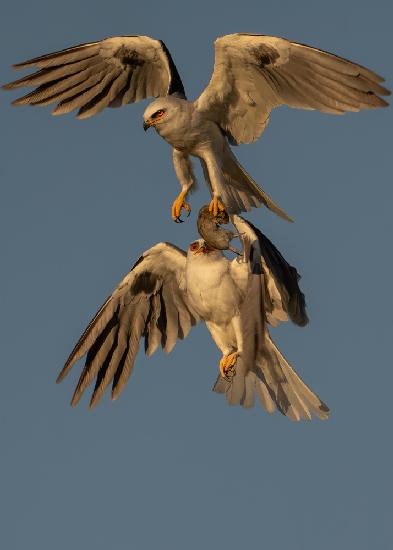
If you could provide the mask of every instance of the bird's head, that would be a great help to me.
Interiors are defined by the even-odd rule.
[[[201,239],[197,239],[199,240],[194,241],[189,245],[189,249],[188,250],[189,254],[194,256],[203,254],[204,255],[214,252],[216,249],[213,248],[207,244],[205,240]]]
[[[171,121],[175,121],[179,114],[179,99],[171,96],[159,98],[150,104],[146,109],[143,116],[143,127],[145,131],[154,126],[159,132],[160,127],[167,124]]]

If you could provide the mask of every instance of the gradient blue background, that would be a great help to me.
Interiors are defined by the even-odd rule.
[[[1,345],[0,424],[1,428],[0,547],[6,549],[141,549],[262,548],[387,550],[392,548],[392,316],[392,109],[336,117],[281,108],[273,113],[270,125],[260,141],[235,151],[250,173],[297,222],[290,226],[261,208],[248,217],[264,230],[302,274],[311,322],[305,330],[286,325],[273,331],[274,338],[302,376],[333,410],[330,421],[295,424],[278,414],[269,416],[258,407],[250,411],[227,407],[211,390],[220,357],[205,328],[200,326],[168,356],[159,352],[148,361],[141,353],[131,381],[118,401],[105,400],[92,412],[87,412],[87,399],[74,411],[68,405],[81,365],[59,386],[53,384],[60,367],[92,314],[142,251],[162,239],[184,247],[196,236],[196,211],[209,198],[204,183],[192,198],[193,216],[180,227],[171,222],[169,208],[179,189],[170,160],[170,148],[153,132],[143,133],[141,116],[147,102],[107,112],[85,122],[70,117],[51,117],[49,109],[12,108],[8,105],[17,94],[1,93]],[[323,48],[357,61],[384,75],[390,88],[393,84],[391,35],[393,5],[390,1],[268,2],[257,1],[197,2],[53,1],[18,2],[3,0],[0,28],[1,82],[16,78],[9,64],[79,43],[121,34],[146,34],[163,39],[172,52],[190,98],[197,97],[209,79],[213,62],[214,37],[233,32],[276,34]]]

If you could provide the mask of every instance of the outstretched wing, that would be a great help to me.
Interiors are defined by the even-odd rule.
[[[197,101],[197,107],[218,123],[227,134],[233,143],[245,143],[252,142],[260,136],[267,124],[271,110],[281,105],[304,109],[312,109],[335,114],[387,106],[387,102],[379,96],[390,95],[389,91],[380,84],[384,79],[369,69],[342,58],[318,49],[276,37],[247,34],[233,34],[218,38],[215,42],[215,62],[214,69],[210,82]]]
[[[264,278],[264,304],[267,321],[275,327],[279,322],[290,319],[299,326],[305,326],[308,321],[304,294],[300,290],[298,282],[300,277],[295,267],[291,266],[273,244],[260,230],[240,216],[235,215],[232,220],[243,241],[244,254],[250,256],[250,261],[254,262],[260,260],[254,258],[257,253],[261,255],[260,259]]]
[[[14,65],[15,69],[37,67],[39,71],[3,86],[6,90],[22,87],[37,87],[34,91],[14,101],[13,105],[45,105],[57,103],[53,115],[65,114],[79,108],[78,118],[87,118],[98,113],[106,107],[117,107],[146,98],[177,94],[185,98],[184,88],[177,69],[167,48],[163,42],[146,36],[123,36],[109,38],[96,42],[83,44],[36,58]]]
[[[150,356],[160,344],[166,352],[171,352],[178,338],[182,339],[187,336],[191,328],[199,319],[188,303],[184,289],[186,255],[183,251],[168,243],[159,243],[143,254],[95,315],[74,348],[58,377],[57,382],[61,381],[80,358],[87,354],[84,368],[80,377],[71,402],[73,406],[77,404],[85,389],[96,379],[95,387],[90,402],[90,407],[95,406],[111,381],[112,383],[112,399],[116,399],[123,389],[131,374],[141,338],[144,337],[146,354]]]

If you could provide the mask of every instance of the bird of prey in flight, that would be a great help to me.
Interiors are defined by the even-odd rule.
[[[172,350],[177,340],[185,338],[194,324],[203,319],[222,356],[214,392],[225,393],[228,403],[252,407],[256,394],[269,414],[277,409],[292,420],[311,419],[312,414],[325,420],[330,410],[296,373],[272,341],[267,327],[268,323],[274,326],[289,319],[301,326],[307,323],[304,296],[298,285],[299,276],[296,269],[289,265],[269,239],[250,223],[235,214],[232,219],[243,246],[241,254],[232,260],[202,239],[192,242],[186,252],[169,243],[158,243],[143,254],[95,315],[76,345],[57,380],[62,380],[77,361],[86,355],[85,365],[78,382],[71,403],[76,405],[87,387],[96,379],[89,406],[94,407],[112,382],[112,399],[119,396],[132,372],[136,355],[142,338],[146,354],[151,356],[160,344],[166,353]],[[204,225],[204,232],[212,235],[208,242],[221,241],[216,232]]]
[[[58,104],[52,114],[59,115],[78,109],[78,118],[87,118],[98,113],[106,107],[117,107],[151,97],[158,97],[146,109],[144,115],[144,128],[154,127],[159,135],[172,146],[174,167],[181,186],[181,192],[172,205],[172,218],[179,222],[182,209],[191,210],[185,198],[196,182],[189,156],[199,157],[212,198],[210,209],[214,215],[225,208],[229,214],[241,213],[263,204],[286,220],[290,217],[272,201],[238,162],[229,145],[253,142],[261,135],[267,125],[272,109],[281,105],[336,114],[388,106],[382,97],[391,93],[380,84],[384,79],[367,68],[327,52],[278,37],[250,34],[233,34],[218,38],[215,42],[215,63],[211,80],[197,100],[188,102],[179,73],[164,42],[145,36],[121,36],[83,44],[16,64],[16,68],[38,67],[39,71],[3,86],[7,89],[23,87],[37,87],[34,91],[14,101],[14,105],[39,105]]]

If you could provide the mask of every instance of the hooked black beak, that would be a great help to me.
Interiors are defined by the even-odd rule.
[[[143,128],[145,132],[149,129],[151,125],[150,122],[146,121],[144,121],[143,126]]]

